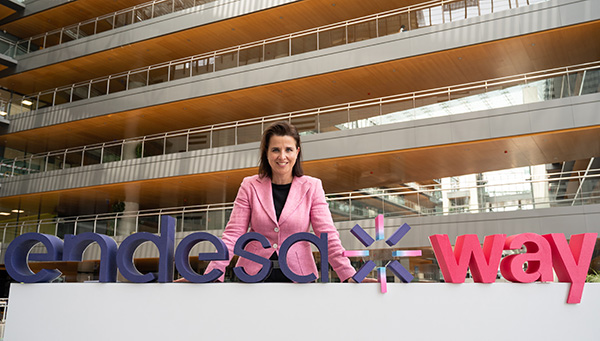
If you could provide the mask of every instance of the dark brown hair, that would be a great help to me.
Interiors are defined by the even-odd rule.
[[[303,176],[304,174],[301,163],[301,158],[302,150],[300,147],[300,137],[295,127],[291,124],[284,121],[274,123],[265,130],[262,137],[260,149],[260,156],[258,173],[260,177],[267,177],[272,178],[272,169],[268,161],[267,154],[270,140],[272,136],[290,136],[294,138],[296,142],[296,147],[300,149],[295,163],[292,170],[292,175],[295,177]]]

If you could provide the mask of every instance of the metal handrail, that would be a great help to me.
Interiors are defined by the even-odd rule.
[[[407,101],[411,103],[411,107],[405,110],[416,109],[429,105],[425,100],[423,105],[418,101],[436,96],[436,102],[440,103],[440,95],[448,103],[490,93],[500,87],[508,90],[512,86],[520,86],[540,81],[562,77],[568,88],[571,89],[569,75],[581,75],[582,80],[586,72],[600,70],[600,61],[593,62],[476,82],[384,97],[292,112],[180,130],[82,146],[34,154],[17,158],[0,160],[0,178],[4,178],[62,169],[118,161],[128,158],[141,158],[190,151],[192,146],[190,137],[201,136],[206,138],[205,148],[195,148],[204,149],[215,147],[213,135],[220,131],[233,130],[234,138],[219,145],[235,145],[252,141],[259,141],[266,125],[272,122],[283,120],[293,122],[303,118],[315,117],[315,122],[307,130],[299,129],[304,134],[322,133],[326,124],[321,122],[327,119],[328,115],[344,111],[349,120],[337,122],[337,129],[350,129],[363,127],[350,118],[350,114],[354,109],[374,107],[372,119],[379,118],[378,124],[386,124],[381,118],[388,114],[382,114],[386,105]],[[175,151],[168,150],[166,142],[174,138],[185,138],[185,146]],[[124,155],[125,145],[138,145],[142,147],[140,152],[133,156]],[[149,155],[147,145],[154,143],[163,144],[160,153]],[[239,129],[253,127],[257,128],[253,135],[242,137]],[[573,95],[580,95],[583,88],[587,83],[581,80],[578,90],[573,88]],[[457,93],[463,94],[472,90],[477,94],[467,97],[455,98]],[[564,92],[561,97],[569,97],[572,93]],[[50,163],[51,159],[60,164],[56,166]],[[76,162],[67,161],[69,157],[75,158]],[[587,80],[591,82],[594,78],[588,76]],[[416,116],[412,119],[422,118]]]
[[[9,109],[9,115],[21,114],[44,108],[119,92],[160,83],[167,82],[203,74],[278,58],[384,36],[392,33],[380,32],[379,27],[380,21],[398,15],[398,22],[393,33],[401,32],[402,15],[406,14],[406,31],[434,25],[432,20],[418,27],[412,27],[410,16],[418,11],[428,11],[431,19],[431,11],[441,10],[441,24],[446,22],[446,13],[449,13],[448,21],[457,21],[467,18],[469,7],[477,8],[477,16],[481,15],[480,1],[476,0],[476,6],[469,6],[474,0],[433,0],[428,2],[332,24],[232,47],[192,56],[119,73],[23,96],[15,96],[11,102],[11,107],[18,107],[18,110]],[[348,28],[370,21],[376,23],[376,30],[375,35],[348,40]],[[299,39],[315,34],[315,45],[310,48],[303,47],[302,51],[293,51],[293,39]],[[322,44],[321,36],[338,29],[344,29],[345,33],[340,40],[327,45]],[[266,51],[268,47],[275,48],[274,53],[278,51],[276,44],[286,42],[285,52],[268,59]],[[465,9],[464,16],[452,19],[452,4],[462,3]],[[259,56],[240,61],[240,53],[249,51],[260,47]],[[523,6],[548,0],[526,0],[515,2],[516,7]],[[512,8],[513,0],[502,0],[505,5],[501,10]],[[222,60],[227,56],[235,60],[235,65],[226,64]],[[176,74],[175,67],[180,67],[185,71],[180,75]],[[488,13],[494,13],[493,4]],[[221,65],[217,67],[218,57]],[[152,76],[153,70],[157,75]]]
[[[137,232],[141,221],[151,220],[157,233],[160,215],[176,216],[181,223],[178,230],[193,231],[184,227],[186,216],[193,214],[202,214],[201,221],[193,226],[201,226],[200,230],[223,229],[226,219],[222,219],[215,225],[210,226],[208,217],[225,217],[232,211],[233,203],[220,203],[215,204],[188,206],[126,212],[43,219],[34,221],[12,222],[1,224],[3,243],[9,242],[15,237],[26,232],[45,232],[61,236],[67,233],[75,234],[88,231],[116,236],[123,235],[119,230],[119,221],[135,219],[135,230],[126,233]],[[454,212],[448,207],[439,208],[440,202],[432,198],[441,198],[444,192],[453,193],[453,188],[437,184],[431,185],[407,186],[377,190],[381,193],[363,193],[363,191],[332,193],[325,195],[334,216],[342,212],[349,213],[340,220],[362,219],[366,216],[370,217],[382,213],[388,216],[398,215],[393,211],[386,211],[385,207],[390,205],[403,211],[400,216],[422,216],[456,214],[464,212]],[[596,204],[600,203],[600,191],[597,186],[592,186],[596,190],[585,193],[581,191],[566,198],[558,198],[549,189],[550,185],[563,181],[577,181],[581,184],[585,181],[600,181],[600,169],[587,169],[582,171],[559,172],[540,175],[531,175],[529,180],[510,180],[494,184],[467,184],[461,187],[462,190],[482,189],[496,193],[492,189],[505,186],[545,184],[546,191],[542,197],[536,197],[532,191],[520,191],[516,193],[527,197],[529,201],[521,204],[521,209],[533,209],[544,207]],[[382,211],[360,205],[362,199],[371,199],[382,200]],[[494,210],[499,210],[515,207],[515,205],[495,202]],[[473,213],[489,212],[488,206],[469,210]],[[109,222],[110,228],[100,229],[98,222]],[[424,198],[417,201],[406,199],[408,197]],[[513,195],[512,190],[505,194]],[[59,233],[61,225],[64,229]]]

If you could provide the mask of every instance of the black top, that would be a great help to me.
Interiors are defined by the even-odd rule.
[[[282,211],[284,206],[291,187],[291,183],[287,184],[281,185],[276,184],[272,184],[272,192],[274,204],[277,220],[279,220]]]

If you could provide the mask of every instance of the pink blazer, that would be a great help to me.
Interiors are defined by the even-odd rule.
[[[265,236],[271,244],[271,248],[264,249],[257,241],[253,241],[246,246],[246,250],[265,258],[269,258],[274,252],[279,253],[279,247],[288,236],[301,232],[308,232],[311,224],[314,232],[318,237],[322,233],[328,233],[329,262],[341,280],[345,280],[355,274],[355,270],[347,257],[341,256],[344,250],[333,222],[320,180],[309,176],[294,177],[291,186],[287,199],[278,222],[275,212],[270,179],[255,175],[244,179],[237,194],[231,216],[223,234],[222,238],[229,251],[230,260],[226,261],[214,261],[210,263],[205,274],[216,268],[223,271],[229,263],[233,255],[233,248],[238,238],[243,234],[249,231],[257,232]],[[313,274],[318,277],[317,269],[309,242],[300,242],[293,245],[289,250],[287,258],[290,269],[298,275],[304,275]],[[236,266],[243,266],[246,272],[251,275],[255,275],[263,266],[240,256]]]

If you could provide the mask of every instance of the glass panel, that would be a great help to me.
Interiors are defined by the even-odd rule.
[[[128,142],[125,142],[123,145],[122,160],[127,160],[131,159],[140,158],[142,154],[142,142],[140,141],[132,141]]]
[[[346,43],[346,29],[344,26],[339,28],[333,29],[322,32],[319,33],[319,49],[322,49],[335,46],[342,45]]]
[[[127,236],[135,232],[136,230],[136,217],[134,216],[127,216],[125,217],[121,217],[117,218],[116,235],[121,236]]]
[[[376,23],[375,19],[370,21],[356,24],[348,26],[348,42],[355,42],[359,41],[373,38],[377,37]]]
[[[292,55],[313,51],[317,50],[317,34],[309,34],[311,35],[306,35],[292,39]]]
[[[338,221],[346,221],[350,220],[350,204],[349,199],[344,199],[346,200],[341,200],[329,201],[329,208],[332,215],[333,221],[337,222]]]
[[[121,150],[122,146],[120,145],[116,145],[114,146],[110,146],[104,147],[103,158],[102,162],[104,163],[116,161],[120,161],[121,157]]]
[[[144,141],[144,145],[143,156],[146,157],[154,156],[159,155],[163,155],[164,147],[164,138],[162,138],[158,139],[148,140]]]
[[[76,234],[78,235],[83,233],[92,232],[93,232],[94,228],[94,221],[92,220],[85,220],[87,221],[78,220],[76,226]]]
[[[215,67],[217,71],[235,67],[237,66],[237,58],[238,54],[236,50],[235,52],[225,53],[227,54],[217,55],[215,58]]]
[[[289,56],[289,40],[282,40],[284,41],[279,41],[271,43],[265,44],[265,60],[269,60]]]
[[[194,5],[194,0],[175,0],[174,6],[174,10],[177,11],[184,9],[193,7]]]
[[[254,142],[260,141],[262,134],[262,126],[260,122],[256,124],[239,126],[237,127],[238,143],[239,144]]]
[[[486,90],[483,86],[479,88],[464,90],[452,90],[450,94],[451,101],[452,100],[462,98],[475,96],[486,92]]]
[[[171,0],[166,0],[168,1],[161,2],[154,5],[154,15],[155,17],[164,15],[170,13],[172,13],[173,9],[173,1]]]
[[[128,76],[124,75],[122,76],[118,76],[110,79],[109,93],[111,94],[114,93],[126,90],[127,81],[127,77]]]
[[[183,222],[183,232],[206,230],[206,220],[207,212],[185,212]]]
[[[143,87],[147,85],[146,81],[147,83],[148,71],[146,70],[138,72],[132,73],[129,76],[128,85],[128,89],[134,89],[139,87]]]
[[[568,91],[567,76],[563,75],[544,80],[546,89],[545,94],[546,95],[545,100],[555,99],[559,99],[567,96]]]
[[[96,222],[96,233],[112,236],[114,235],[114,231],[115,219],[113,218],[111,219],[98,219]]]
[[[318,126],[317,115],[306,115],[308,116],[295,117],[291,119],[291,123],[296,127],[298,132],[303,135],[308,134],[316,134],[318,131]]]
[[[71,28],[67,28],[63,29],[62,33],[62,37],[61,44],[64,43],[74,40],[78,38],[77,33],[77,28],[75,27]]]
[[[396,14],[398,15],[394,15],[381,18],[378,19],[378,25],[379,36],[383,36],[400,32],[401,26],[402,24],[400,15]]]
[[[235,127],[230,128],[214,130],[212,136],[212,148],[217,147],[224,146],[235,145]]]
[[[208,213],[208,230],[220,230],[224,229],[226,224],[228,221],[231,214],[231,209],[226,210],[210,211]]]
[[[45,48],[47,48],[58,45],[60,40],[60,36],[61,32],[59,31],[47,35],[46,37],[45,44]]]
[[[113,22],[115,19],[115,17],[111,15],[112,16],[102,18],[97,21],[96,32],[96,34],[111,30],[113,29]]]
[[[72,101],[75,101],[88,98],[89,84],[88,82],[88,84],[80,85],[76,86],[73,88]]]
[[[431,7],[428,14],[429,16],[429,25],[435,25],[442,24],[443,22],[443,10],[441,5],[439,6]],[[413,23],[413,19],[411,15],[411,29],[413,29],[412,25]],[[422,26],[417,26],[420,27]]]
[[[170,80],[174,80],[179,79],[190,77],[190,62],[186,61],[187,62],[182,62],[172,65],[171,66],[170,76]]]
[[[0,162],[0,178],[3,178],[12,176],[12,172],[13,166],[12,167],[13,161],[9,159],[5,159]]]
[[[46,160],[47,159],[43,156],[39,157],[31,158],[29,166],[30,172],[31,173],[36,173],[44,171]]]
[[[465,19],[465,0],[461,0],[448,4],[449,8],[450,6],[451,15],[451,19],[452,21],[456,21]]]
[[[479,4],[479,0],[466,0],[467,12],[467,18],[470,18],[475,17],[480,15]]]
[[[49,155],[48,157],[48,161],[46,167],[46,171],[56,170],[58,169],[62,169],[63,165],[64,165],[63,160],[64,155],[62,153],[60,154]]]
[[[55,223],[47,222],[41,222],[39,226],[39,233],[54,235],[55,235],[56,231],[56,225]]]
[[[101,162],[102,147],[98,147],[96,148],[90,149],[86,149],[84,152],[84,163],[83,161],[84,166],[98,164],[102,163]]]
[[[451,9],[450,5],[452,4],[444,4],[443,6],[442,4],[442,9],[443,13],[442,18],[442,23],[447,23],[451,21]]]
[[[168,77],[169,67],[168,65],[158,67],[149,69],[149,84],[156,84],[168,81]]]
[[[71,100],[71,93],[72,89],[69,87],[70,88],[65,88],[56,90],[56,92],[54,100],[54,106],[66,103],[69,103]]]
[[[159,217],[158,215],[155,215],[151,216],[140,216],[138,219],[138,232],[146,232],[153,233],[155,234],[159,232],[158,226],[159,224]]]
[[[214,58],[212,57],[208,57],[206,58],[198,59],[192,61],[192,75],[195,76],[201,74],[207,73],[213,71],[214,62]]]
[[[509,0],[493,0],[493,5],[492,9],[494,13],[498,13],[497,12],[506,10],[510,9],[509,2]]]
[[[84,37],[89,36],[95,34],[94,29],[95,31],[95,21],[94,21],[92,22],[91,22],[80,25],[79,30],[79,37]]]
[[[58,225],[57,232],[58,230],[57,237],[62,238],[64,238],[64,235],[69,234],[74,234],[75,228],[75,222],[73,221],[65,221],[59,220]]]
[[[166,145],[165,152],[167,154],[175,153],[184,152],[186,151],[187,137],[186,135],[183,135],[179,136],[167,137],[166,141]]]
[[[340,125],[348,122],[348,112],[345,108],[341,110],[338,110],[319,114],[320,128],[320,133],[340,130],[343,128]]]
[[[128,25],[132,23],[132,11],[127,11],[129,12],[120,13],[116,15],[115,20],[115,28],[117,28]]]
[[[600,69],[595,69],[593,70],[586,70],[585,75],[584,82],[581,91],[581,95],[596,93],[600,92]]]
[[[492,0],[479,0],[479,3],[480,15],[484,15],[487,14],[492,13]]]
[[[263,61],[262,53],[263,51],[263,46],[261,45],[262,46],[257,46],[249,48],[241,49],[239,52],[240,56],[239,57],[239,64],[242,65],[247,65]]]
[[[135,13],[134,22],[139,22],[147,20],[152,18],[152,5],[147,5],[149,6],[143,6],[145,7],[135,9]]]
[[[31,43],[29,46],[29,51],[35,51],[43,48],[44,40],[44,36],[43,36],[36,38],[32,39]]]
[[[98,81],[93,81],[91,84],[90,98],[98,96],[106,95],[108,87],[107,88],[108,80],[100,80]]]
[[[408,99],[385,103],[381,104],[382,124],[414,120],[414,113],[411,109],[414,107],[412,99]]]
[[[82,150],[77,150],[79,151],[67,152],[66,155],[65,164],[65,168],[71,168],[80,167],[82,164]]]
[[[188,149],[189,151],[194,150],[206,149],[210,148],[210,132],[203,132],[199,133],[194,133],[189,135],[189,144]]]
[[[379,214],[383,214],[383,206],[384,204],[381,198],[373,197],[374,198],[369,198],[351,199],[351,212],[353,220],[358,219],[366,219],[375,218]]]
[[[380,107],[378,103],[373,105],[365,106],[350,109],[350,117],[351,129],[367,127],[381,124],[379,115],[380,111]]]
[[[54,105],[53,104],[53,99],[54,93],[52,92],[48,93],[40,94],[38,104],[38,108],[41,108]]]

